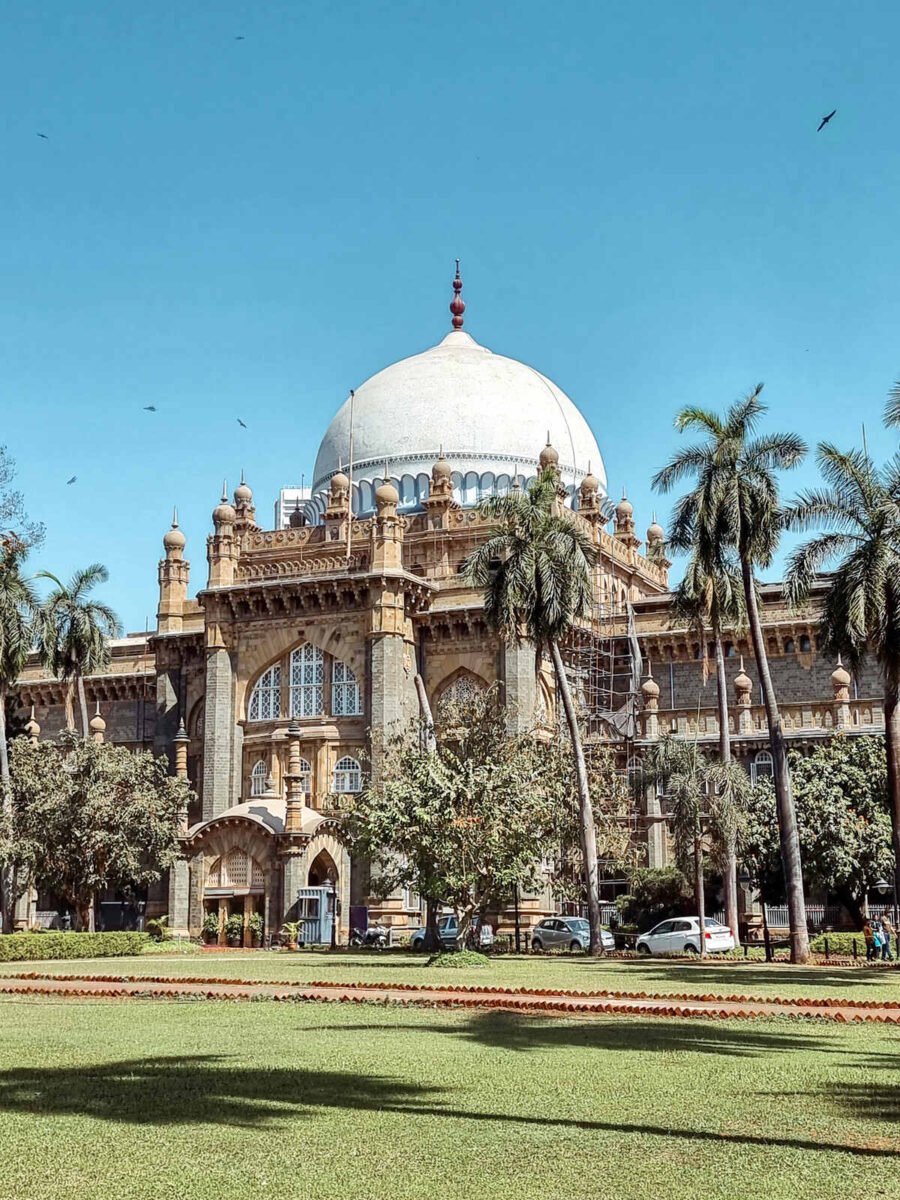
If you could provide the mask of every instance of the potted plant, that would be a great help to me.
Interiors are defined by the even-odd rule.
[[[258,912],[253,912],[248,919],[248,928],[250,932],[253,946],[258,947],[262,944],[263,932],[264,927],[262,914]]]
[[[242,945],[243,939],[244,927],[243,916],[240,914],[233,914],[227,918],[225,925],[225,932],[227,944],[232,947],[238,947]]]
[[[287,938],[286,945],[287,949],[292,950],[296,950],[298,946],[298,938],[300,926],[299,922],[294,921],[292,922],[285,922],[282,929],[282,934]]]
[[[210,911],[205,916],[201,929],[201,934],[204,940],[208,945],[218,941],[219,933],[219,916],[218,912]]]

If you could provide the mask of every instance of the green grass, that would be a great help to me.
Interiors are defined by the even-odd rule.
[[[343,1200],[598,1200],[682,1200],[867,1200],[900,1197],[900,1078],[895,1067],[900,1035],[877,1028],[800,1025],[784,1020],[721,1023],[608,1018],[585,1021],[492,1012],[474,1014],[378,1006],[200,1002],[53,1002],[37,999],[0,1001],[0,1199],[5,1200],[222,1200],[336,1198]]]
[[[707,964],[633,960],[589,960],[582,955],[539,957],[498,956],[488,968],[463,968],[453,972],[453,983],[492,986],[567,988],[585,990],[641,990],[667,994],[678,993],[771,996],[839,997],[900,1000],[900,970],[816,967],[804,968],[760,963],[739,964],[717,960]],[[427,966],[427,956],[407,953],[252,952],[198,953],[71,962],[1,964],[0,974],[7,975],[39,969],[58,974],[107,973],[178,976],[205,975],[239,979],[367,981],[447,985],[447,972]]]

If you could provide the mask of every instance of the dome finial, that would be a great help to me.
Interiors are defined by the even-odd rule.
[[[466,306],[461,296],[463,284],[460,273],[460,261],[458,257],[456,260],[456,273],[452,284],[454,295],[449,306],[452,316],[452,324],[454,329],[459,331],[463,326],[463,316]]]

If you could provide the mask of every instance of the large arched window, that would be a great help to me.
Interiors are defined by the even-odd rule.
[[[750,765],[751,782],[754,784],[765,778],[771,778],[774,774],[774,764],[772,754],[767,750],[761,750],[755,756]]]
[[[281,688],[281,669],[280,664],[274,664],[260,677],[252,691],[248,713],[249,720],[256,721],[278,719],[281,714],[280,692]]]
[[[440,695],[440,704],[452,704],[465,705],[471,703],[485,690],[483,684],[473,676],[466,674],[461,674],[448,685]]]
[[[251,796],[259,796],[264,794],[266,790],[266,784],[268,772],[267,763],[263,760],[259,760],[253,767],[251,773]]]
[[[324,664],[322,650],[307,643],[292,652],[290,659],[290,716],[298,718],[320,716],[323,712],[323,698]]]
[[[361,789],[361,771],[359,761],[349,756],[344,756],[336,763],[333,775],[333,791],[339,794],[358,793]]]
[[[300,788],[303,793],[308,795],[311,791],[311,766],[308,760],[302,757],[299,761],[300,775]]]
[[[333,662],[332,673],[332,712],[335,717],[358,715],[362,712],[360,690],[354,672],[343,662],[335,658]]]

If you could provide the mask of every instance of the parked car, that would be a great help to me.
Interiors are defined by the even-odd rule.
[[[578,917],[559,916],[551,918],[545,918],[536,925],[532,931],[531,946],[534,951],[553,950],[588,951],[590,944],[590,928],[588,920]],[[608,929],[604,928],[601,931],[602,947],[605,952],[615,950],[615,939]]]
[[[699,917],[682,917],[661,922],[648,932],[638,937],[635,947],[638,953],[644,955],[688,955],[700,953],[701,935],[707,953],[721,953],[733,950],[735,946],[734,936],[728,927],[711,918],[705,918],[702,936]]]
[[[438,918],[438,928],[442,944],[445,948],[452,949],[456,948],[459,926],[458,920],[455,915],[451,914]],[[479,948],[484,948],[493,944],[494,940],[493,926],[482,924],[473,929],[473,935]],[[427,933],[427,929],[423,927],[412,931],[411,938],[411,946],[413,950],[420,951],[425,948]]]

